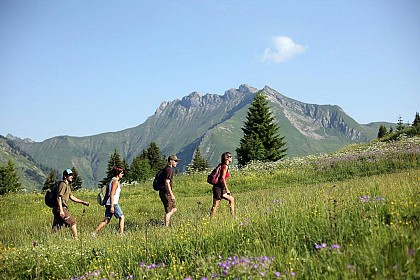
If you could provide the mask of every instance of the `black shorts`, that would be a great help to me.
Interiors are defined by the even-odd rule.
[[[220,200],[224,198],[223,195],[224,194],[228,193],[227,192],[226,188],[222,185],[218,184],[214,185],[213,186],[213,198],[217,200]]]

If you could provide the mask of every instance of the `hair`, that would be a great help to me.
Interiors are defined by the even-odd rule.
[[[225,163],[228,158],[229,154],[230,155],[232,154],[229,152],[224,152],[221,156],[221,163]]]
[[[119,167],[113,167],[112,171],[112,175],[115,176],[116,176],[123,172],[124,170],[123,168]]]

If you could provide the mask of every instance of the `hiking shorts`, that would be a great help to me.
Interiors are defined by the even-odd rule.
[[[111,220],[112,216],[115,216],[116,218],[120,218],[125,215],[124,214],[119,204],[114,204],[114,213],[112,214],[110,210],[111,209],[111,205],[106,205],[105,214],[105,218]]]
[[[167,192],[164,190],[160,190],[159,193],[159,195],[164,207],[165,213],[169,213],[170,212],[177,207],[176,206],[175,200],[172,199],[169,193],[165,193]]]
[[[70,227],[76,224],[76,220],[72,217],[70,213],[65,206],[64,208],[63,206],[64,217],[63,219],[60,215],[60,211],[58,207],[54,207],[52,211],[53,211],[54,218],[52,228],[60,228],[63,226]]]
[[[216,200],[226,199],[222,195],[227,193],[226,187],[225,189],[223,185],[213,185],[213,198]]]

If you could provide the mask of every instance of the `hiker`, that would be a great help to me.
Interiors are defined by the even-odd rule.
[[[228,200],[230,207],[230,212],[233,218],[234,214],[234,198],[231,194],[227,186],[226,182],[229,176],[228,166],[232,161],[232,156],[230,152],[226,152],[221,155],[221,172],[219,181],[213,186],[213,204],[211,210],[211,218],[214,218],[218,207],[219,207],[221,200],[224,199]]]
[[[173,193],[173,177],[174,169],[177,165],[180,160],[176,155],[170,155],[168,158],[168,162],[166,167],[162,170],[161,177],[163,180],[164,187],[159,190],[159,195],[164,207],[165,212],[164,219],[164,226],[170,226],[170,220],[172,216],[177,210],[175,201],[175,197]]]
[[[120,167],[113,167],[112,172],[113,177],[109,183],[108,188],[108,192],[109,196],[105,205],[105,217],[103,221],[97,227],[92,234],[92,236],[96,236],[96,235],[105,225],[109,224],[110,221],[113,215],[114,216],[119,219],[119,232],[122,236],[124,233],[124,213],[119,205],[119,201],[121,189],[120,181],[124,174],[124,169]]]
[[[89,202],[84,201],[75,197],[72,193],[70,185],[73,180],[73,173],[69,168],[63,171],[62,181],[58,184],[57,202],[52,209],[54,217],[52,228],[55,231],[59,229],[64,225],[67,227],[70,227],[73,237],[77,239],[78,236],[76,224],[76,220],[73,218],[68,210],[68,203],[69,199],[76,203],[80,203],[84,205],[89,206]]]

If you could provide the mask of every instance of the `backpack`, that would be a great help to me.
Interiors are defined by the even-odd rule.
[[[163,189],[162,178],[161,180],[161,175],[164,169],[161,169],[155,176],[155,177],[153,181],[153,189],[157,191],[158,191]]]
[[[52,208],[55,206],[57,206],[57,201],[58,187],[61,181],[56,181],[50,185],[50,188],[46,191],[44,199],[45,201],[45,203],[48,207]]]
[[[98,204],[102,206],[106,205],[106,203],[110,195],[109,194],[109,184],[107,184],[103,186],[97,196],[97,200]]]
[[[216,168],[215,167],[209,175],[208,174],[207,181],[208,183],[214,185],[218,183],[220,179],[221,173],[221,169],[222,165],[220,163]]]

